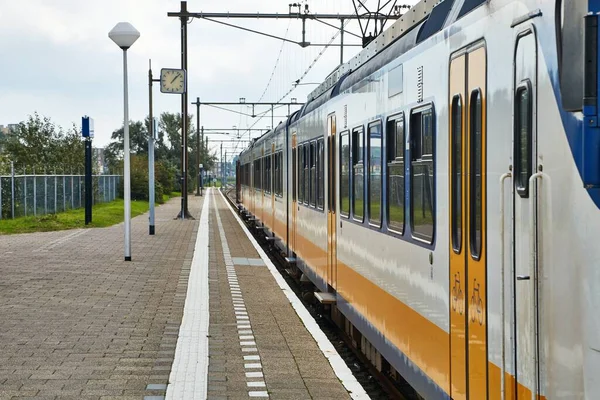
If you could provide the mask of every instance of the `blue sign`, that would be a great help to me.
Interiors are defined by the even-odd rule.
[[[85,116],[83,117],[82,118],[82,136],[85,138],[93,138],[94,136],[94,121],[91,117]]]

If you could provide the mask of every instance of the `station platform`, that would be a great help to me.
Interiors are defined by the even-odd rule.
[[[339,399],[367,397],[331,344],[257,244],[219,191],[209,188],[203,197],[189,196],[189,209],[195,220],[176,220],[181,201],[174,199],[156,209],[156,235],[148,236],[147,214],[132,219],[132,262],[123,262],[123,223],[109,228],[0,236],[0,399],[140,399],[149,400],[176,399],[234,399],[255,398],[290,399]]]

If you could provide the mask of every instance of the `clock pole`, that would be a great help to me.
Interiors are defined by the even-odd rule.
[[[188,210],[188,186],[187,181],[188,153],[187,138],[188,134],[187,130],[188,126],[188,97],[187,88],[184,88],[184,92],[182,94],[182,99],[181,103],[182,107],[182,163],[181,169],[182,175],[182,197],[181,210],[179,216],[182,219],[193,219]],[[188,22],[187,1],[181,1],[181,14],[180,18],[181,24],[181,59],[182,69],[187,73],[187,24]]]

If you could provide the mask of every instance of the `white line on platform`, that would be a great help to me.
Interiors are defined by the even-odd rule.
[[[371,399],[362,386],[356,379],[350,370],[316,322],[295,294],[281,275],[263,250],[250,233],[237,214],[233,209],[220,190],[219,193],[236,219],[238,223],[272,274],[279,286],[290,302],[295,311],[315,340],[332,367],[334,372],[350,394],[353,399]]]
[[[239,332],[240,347],[243,352],[254,353],[258,353],[254,336],[249,324],[249,317],[243,302],[241,291],[225,233],[223,228],[217,201],[215,201],[214,207],[215,209],[217,222],[225,264],[228,272],[228,277],[234,310]],[[259,358],[258,362],[245,363],[245,369],[263,369]],[[267,391],[249,391],[248,395],[251,397],[269,397]],[[247,372],[245,378],[263,378],[262,372]],[[263,381],[258,385],[254,386],[248,381],[247,383],[248,387],[265,387],[265,382]],[[243,356],[245,357],[258,357],[257,355]],[[242,320],[246,320],[243,325]]]
[[[250,391],[249,393],[249,397],[269,397],[267,391]]]
[[[263,381],[249,381],[251,382],[247,382],[247,386],[250,387],[266,387],[265,382]]]
[[[208,355],[209,305],[208,271],[209,243],[208,217],[210,210],[210,191],[207,190],[202,209],[193,257],[191,265],[183,316],[176,347],[174,360],[169,378],[166,396],[167,400],[192,399],[205,399],[207,395]]]

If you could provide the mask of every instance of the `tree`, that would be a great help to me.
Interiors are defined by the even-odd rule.
[[[84,167],[84,147],[79,130],[75,126],[69,131],[65,133],[61,128],[54,125],[49,118],[39,116],[36,112],[25,121],[20,123],[10,134],[5,136],[0,143],[5,157],[12,161],[20,168],[34,169],[38,171],[60,171],[71,172],[82,171]]]

